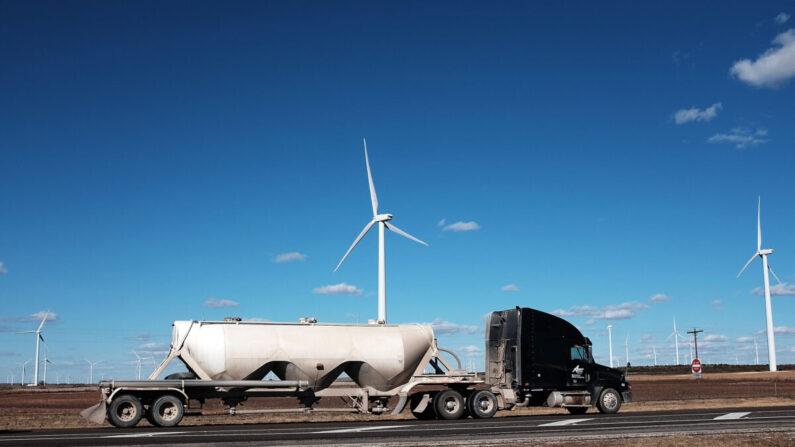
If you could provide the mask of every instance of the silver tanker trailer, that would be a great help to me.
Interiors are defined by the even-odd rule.
[[[146,381],[102,380],[99,385],[102,396],[100,403],[80,413],[88,419],[101,424],[106,418],[116,427],[133,427],[144,417],[155,426],[176,426],[185,415],[200,414],[207,399],[221,399],[227,414],[286,411],[282,409],[238,409],[245,400],[257,397],[295,397],[301,405],[292,411],[349,411],[380,414],[389,411],[389,398],[398,397],[391,414],[399,414],[408,404],[413,415],[421,419],[455,419],[463,417],[490,418],[498,411],[533,405],[567,408],[571,413],[582,414],[595,405],[602,413],[616,413],[623,403],[631,400],[631,388],[621,371],[596,364],[591,353],[591,342],[569,323],[557,317],[534,309],[518,308],[491,313],[486,330],[486,372],[480,375],[462,370],[458,357],[451,351],[438,347],[431,326],[418,324],[337,324],[319,323],[314,319],[302,319],[297,323],[252,322],[230,317],[222,321],[175,321],[169,354]],[[189,371],[169,375],[163,380],[156,379],[174,359],[179,359]],[[315,405],[322,397],[340,397],[346,405],[343,409]],[[457,361],[455,369],[441,356],[445,352]],[[274,376],[279,380],[265,380]]]

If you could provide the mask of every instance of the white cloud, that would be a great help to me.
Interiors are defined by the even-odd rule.
[[[655,294],[649,298],[649,301],[653,303],[657,303],[669,301],[671,299],[669,296],[662,294]]]
[[[718,299],[717,299],[710,302],[710,306],[711,306],[713,311],[717,311],[718,312],[723,311],[722,301]]]
[[[480,228],[479,224],[473,221],[465,222],[460,221],[452,224],[448,225],[443,228],[443,231],[448,231],[461,232],[479,230]]]
[[[514,284],[509,284],[504,286],[500,289],[503,291],[510,292],[514,292],[519,290],[519,288]]]
[[[141,342],[150,340],[150,334],[147,332],[140,332],[132,337],[132,340]]]
[[[438,223],[437,226],[442,227],[446,224],[446,219],[445,218],[441,219]]]
[[[642,334],[644,335],[640,338],[640,342],[643,343],[651,343],[653,340],[654,342],[654,337],[650,334]]]
[[[478,332],[478,326],[470,325],[461,325],[449,322],[440,318],[436,318],[430,323],[425,323],[431,325],[436,335],[468,334],[473,334]]]
[[[57,320],[57,314],[47,311],[40,311],[29,316],[26,320],[31,321],[41,322],[46,317],[46,322],[51,322]]]
[[[139,354],[164,354],[169,352],[170,346],[167,344],[155,342],[150,342],[138,346],[133,350]]]
[[[567,310],[556,310],[551,313],[560,316],[582,316],[589,317],[591,322],[585,324],[592,324],[594,320],[616,320],[633,318],[639,310],[650,308],[645,304],[634,301],[615,305],[609,305],[598,308],[589,305],[579,306],[574,306]]]
[[[790,14],[784,12],[780,12],[774,19],[775,23],[779,24],[783,24],[787,22],[790,18]]]
[[[204,301],[204,306],[209,307],[217,308],[226,307],[235,307],[239,306],[239,303],[231,300],[225,299],[218,300],[218,299],[211,297]]]
[[[703,336],[703,341],[708,342],[724,342],[729,340],[727,336],[723,335],[715,334],[711,334],[704,337]]]
[[[754,131],[747,128],[742,127],[733,129],[728,133],[719,133],[710,137],[707,141],[710,143],[726,143],[735,144],[737,149],[741,149],[749,145],[753,146],[767,142],[768,140],[764,138],[768,132],[764,129],[758,129]]]
[[[710,305],[716,306],[720,306],[722,304],[721,300],[717,300],[717,299],[710,302]]]
[[[263,318],[254,317],[250,318],[244,318],[243,321],[258,322],[272,322],[272,320],[267,319]]]
[[[754,61],[744,59],[736,62],[730,69],[731,74],[756,87],[765,87],[774,88],[782,85],[795,75],[795,30],[791,29],[776,36],[773,42],[776,47],[767,50]]]
[[[363,290],[353,285],[349,285],[344,282],[338,284],[332,285],[327,285],[317,288],[313,289],[313,293],[319,294],[342,295],[351,295],[360,296],[363,294]]]
[[[287,253],[283,253],[276,256],[273,262],[278,263],[283,263],[295,261],[302,261],[306,259],[308,255],[297,252],[289,252]]]
[[[4,274],[8,273],[7,269],[4,268],[3,263],[4,262],[0,262],[0,274]]]
[[[723,108],[722,103],[718,102],[713,104],[705,109],[700,109],[696,107],[692,107],[688,109],[680,109],[674,113],[673,117],[676,124],[682,124],[695,121],[710,121],[717,115],[717,111]]]
[[[754,338],[752,337],[745,336],[743,337],[738,337],[736,341],[740,343],[749,343],[754,341]]]
[[[778,327],[774,327],[774,334],[779,335],[795,335],[795,328],[791,327],[784,326],[780,326]]]
[[[471,357],[479,356],[482,352],[482,349],[479,347],[474,345],[470,345],[468,346],[460,347],[458,351],[464,355],[464,356]]]
[[[795,296],[795,284],[780,283],[770,287],[771,296]],[[760,296],[764,296],[764,289],[761,287],[755,287],[750,293]]]

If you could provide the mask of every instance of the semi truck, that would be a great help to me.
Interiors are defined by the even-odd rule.
[[[595,406],[601,413],[616,414],[623,403],[632,401],[631,386],[622,371],[595,363],[590,340],[568,321],[535,309],[518,307],[489,313],[485,334],[485,372],[481,374],[462,369],[460,359],[454,352],[438,347],[431,326],[416,324],[330,324],[303,317],[298,323],[251,322],[232,317],[221,321],[174,321],[169,354],[147,380],[104,380],[99,383],[101,402],[80,414],[94,422],[103,424],[106,419],[116,427],[133,427],[145,417],[152,425],[164,427],[176,426],[186,415],[201,414],[208,399],[220,399],[227,414],[286,411],[282,409],[240,409],[248,398],[269,397],[295,397],[298,404],[292,411],[349,411],[374,414],[400,414],[407,406],[417,419],[490,418],[500,411],[527,406],[560,407],[578,415]],[[157,379],[168,365],[178,358],[188,370]],[[316,405],[323,397],[340,397],[346,406],[337,409]]]

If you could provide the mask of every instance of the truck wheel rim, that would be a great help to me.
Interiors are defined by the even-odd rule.
[[[482,412],[486,413],[490,411],[491,411],[493,404],[491,400],[487,397],[482,397],[477,401],[477,406]]]
[[[132,420],[136,417],[137,413],[137,408],[131,403],[126,403],[119,406],[117,411],[117,415],[119,419],[126,422]]]
[[[166,421],[170,421],[174,420],[177,416],[177,410],[176,406],[172,403],[167,403],[162,405],[159,412],[162,419]]]
[[[454,413],[458,408],[458,400],[452,397],[451,397],[445,400],[444,404],[445,410],[451,413]]]
[[[603,398],[603,403],[606,408],[612,409],[616,407],[617,403],[617,398],[614,393],[606,393]]]

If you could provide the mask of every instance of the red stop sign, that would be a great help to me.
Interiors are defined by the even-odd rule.
[[[696,358],[692,361],[691,365],[691,369],[694,374],[697,374],[701,372],[701,363],[699,359]]]

